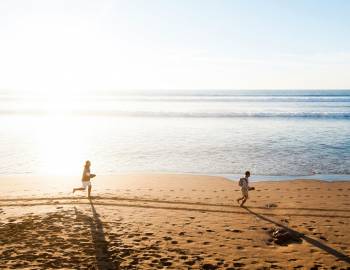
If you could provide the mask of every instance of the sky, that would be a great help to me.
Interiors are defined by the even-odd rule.
[[[113,0],[65,0],[59,1],[39,0],[0,0],[0,89],[15,90],[40,90],[48,93],[57,92],[104,90],[147,89],[350,89],[350,1],[344,0],[210,0]]]

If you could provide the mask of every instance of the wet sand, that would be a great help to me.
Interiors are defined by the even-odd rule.
[[[40,193],[31,190],[27,183],[26,193],[0,193],[0,268],[20,268],[41,269],[45,268],[86,269],[350,269],[350,182],[326,182],[305,180],[251,183],[257,189],[251,192],[245,208],[239,207],[235,200],[242,195],[237,183],[220,177],[184,175],[158,174],[135,175],[99,176],[93,183],[93,198],[88,200],[83,192],[72,194],[69,184],[62,186],[70,191],[56,190],[52,192]],[[13,177],[1,177],[3,185],[8,181],[15,182]],[[21,185],[8,185],[14,189],[23,190]],[[50,183],[54,180],[48,178],[46,182]]]

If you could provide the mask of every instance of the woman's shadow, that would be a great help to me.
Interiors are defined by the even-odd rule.
[[[119,269],[119,264],[117,261],[116,263],[112,261],[110,251],[109,253],[108,247],[108,243],[105,238],[105,236],[103,224],[100,219],[98,214],[93,204],[92,198],[89,198],[89,200],[93,216],[93,217],[90,224],[91,233],[95,249],[96,258],[97,266],[98,269]]]
[[[243,207],[245,210],[259,218],[266,221],[276,225],[288,231],[293,235],[299,237],[299,238],[304,240],[314,246],[321,249],[326,252],[336,257],[340,260],[350,263],[350,257],[316,240],[296,231],[282,224],[272,220],[258,213],[257,213],[246,207]]]
[[[112,255],[108,248],[108,242],[105,237],[105,234],[103,224],[94,206],[93,202],[90,197],[89,200],[92,212],[92,217],[87,217],[83,219],[87,222],[90,227],[93,246],[94,244],[96,263],[96,268],[100,270],[105,270],[109,269],[118,270],[120,269],[120,260],[113,260],[111,255]],[[78,212],[76,208],[75,208],[76,215],[83,215]]]

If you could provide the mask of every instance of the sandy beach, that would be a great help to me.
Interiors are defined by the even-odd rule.
[[[68,269],[340,269],[350,269],[350,182],[330,182],[303,180],[251,183],[257,189],[251,192],[245,208],[238,207],[236,200],[241,194],[238,184],[221,177],[167,174],[131,174],[127,175],[99,176],[93,182],[93,199],[88,201],[84,192],[71,193],[71,188],[80,182],[75,180],[50,191],[49,186],[60,178],[40,177],[2,176],[0,180],[6,188],[0,192],[0,269],[26,268],[31,269],[63,268]],[[39,178],[48,185],[29,185]]]

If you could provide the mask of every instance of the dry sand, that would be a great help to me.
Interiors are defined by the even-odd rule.
[[[78,269],[346,269],[350,269],[350,182],[326,182],[305,180],[251,183],[257,189],[251,192],[245,208],[240,208],[235,201],[241,194],[237,183],[220,177],[160,174],[122,175],[98,177],[94,182],[93,199],[89,202],[85,193],[57,190],[45,196],[29,188],[32,178],[25,178],[26,188],[24,193],[18,192],[0,193],[0,269],[17,268],[42,269],[53,268]],[[2,186],[9,186],[20,191],[24,186],[14,185],[15,177],[1,177]],[[275,228],[280,228],[285,238],[271,236]],[[58,179],[46,178],[47,184]]]

